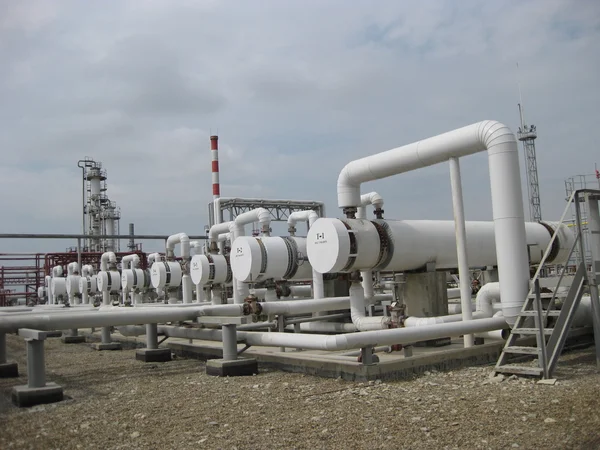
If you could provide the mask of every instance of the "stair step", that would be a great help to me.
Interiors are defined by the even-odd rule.
[[[551,310],[549,311],[542,311],[542,315],[552,316],[556,317],[560,315],[560,310]],[[537,311],[533,311],[527,310],[529,311],[523,311],[519,314],[522,316],[526,316],[535,317],[537,316]]]
[[[506,347],[504,348],[504,352],[509,353],[521,354],[525,354],[538,355],[539,353],[539,348],[537,347],[515,346],[509,346],[511,347]]]
[[[508,373],[520,375],[524,375],[541,376],[543,373],[543,369],[538,367],[513,366],[500,366],[495,368],[495,373]]]
[[[529,335],[537,335],[539,331],[538,330],[537,328],[513,328],[512,331],[514,334]],[[543,329],[542,330],[544,335],[551,335],[554,329],[550,328],[545,328]]]

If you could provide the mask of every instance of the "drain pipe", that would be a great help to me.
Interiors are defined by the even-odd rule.
[[[297,222],[302,221],[308,221],[308,225],[309,229],[319,217],[317,213],[313,210],[308,210],[306,211],[297,211],[290,214],[288,218],[288,231],[291,236],[295,236]],[[323,275],[312,268],[313,297],[313,298],[318,299],[325,297]]]
[[[458,158],[487,150],[490,170],[490,178],[496,247],[504,317],[509,325],[513,325],[529,292],[529,269],[525,233],[524,216],[517,141],[514,134],[507,126],[495,121],[483,121],[478,123],[411,144],[350,162],[342,169],[337,181],[338,205],[350,219],[354,217],[360,204],[360,188],[362,183],[392,176],[447,161],[451,158]]]
[[[367,217],[366,206],[371,205],[375,206],[375,214],[377,219],[381,219],[384,211],[382,209],[383,203],[384,205],[383,198],[376,192],[371,192],[360,196],[360,205],[357,210],[356,219],[366,219]],[[361,271],[362,284],[364,291],[365,298],[372,298],[374,294],[373,283],[373,271],[369,270],[370,271]]]

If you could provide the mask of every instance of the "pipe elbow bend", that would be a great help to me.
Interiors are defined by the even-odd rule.
[[[343,168],[338,177],[337,183],[338,207],[342,208],[349,207],[356,207],[360,206],[361,197],[360,194],[360,183],[354,181],[351,176],[350,163]]]
[[[479,138],[488,150],[488,151],[497,145],[508,143],[512,143],[517,144],[516,136],[508,126],[498,121],[492,120],[486,120],[479,123]],[[515,150],[519,150],[516,147]]]

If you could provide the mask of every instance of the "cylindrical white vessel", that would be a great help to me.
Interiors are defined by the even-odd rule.
[[[81,277],[78,275],[68,275],[66,279],[66,289],[67,293],[69,296],[77,294],[81,292],[79,289],[79,282]]]
[[[58,296],[67,294],[66,285],[66,278],[59,277],[55,277],[51,279],[52,293],[55,297],[59,297]]]
[[[90,178],[90,182],[91,196],[96,196],[100,195],[101,189],[101,180],[98,171],[98,176],[92,177]]]
[[[231,267],[235,278],[243,282],[254,282],[268,279],[283,280],[312,280],[312,268],[306,257],[306,237],[259,237],[240,236],[232,243],[231,262]]]
[[[145,289],[151,286],[150,274],[149,271],[137,268],[132,269],[126,269],[122,271],[121,278],[121,286],[124,291],[128,291],[135,290]]]
[[[99,291],[104,292],[118,292],[121,286],[120,277],[120,273],[117,271],[100,271],[97,276],[97,286]]]
[[[180,286],[182,277],[182,270],[181,266],[178,262],[168,261],[156,262],[152,265],[151,272],[151,283],[154,288],[175,287]]]
[[[97,275],[91,275],[93,276],[81,277],[79,280],[79,289],[81,293],[86,292],[89,294],[95,294],[97,291]]]
[[[230,266],[229,257],[219,254],[207,254],[205,255],[194,255],[191,260],[190,267],[190,273],[191,279],[194,284],[204,286],[208,284],[227,284],[232,282],[232,272]]]
[[[457,269],[455,226],[453,221],[405,220],[401,221],[321,218],[314,223],[307,236],[307,253],[312,266],[320,273],[347,272],[358,270],[404,271],[422,269],[429,263],[434,263],[437,270]],[[494,222],[466,222],[468,266],[472,268],[497,265],[494,228]],[[557,223],[526,223],[526,232],[531,264],[539,263],[547,247]],[[573,234],[566,226],[562,225],[547,262],[564,263],[574,239]]]

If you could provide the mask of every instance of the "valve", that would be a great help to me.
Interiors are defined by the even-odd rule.
[[[262,311],[262,307],[260,303],[258,302],[258,298],[254,294],[250,294],[249,296],[244,299],[244,314],[248,315],[251,314],[260,315]],[[248,307],[249,311],[250,312],[246,313],[246,306]]]
[[[374,211],[374,216],[375,214],[376,218],[381,220],[385,218],[383,218],[384,210],[381,208],[376,208]]]
[[[390,328],[399,328],[404,326],[404,322],[407,317],[405,311],[406,313],[406,305],[396,301],[391,303],[388,307],[388,312],[391,318],[390,324]]]

